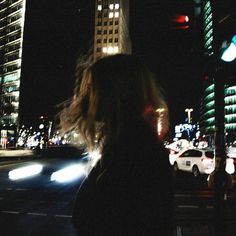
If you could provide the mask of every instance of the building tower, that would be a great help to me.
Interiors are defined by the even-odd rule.
[[[213,1],[207,0],[202,0],[201,8],[203,41],[203,49],[206,63],[206,67],[204,73],[204,89],[201,103],[200,126],[201,133],[205,135],[210,143],[213,143],[214,137],[216,130],[216,97],[215,95],[217,91],[216,84],[216,79],[220,79],[224,86],[224,122],[226,138],[226,142],[233,142],[236,138],[236,93],[235,70],[231,69],[236,66],[234,61],[230,64],[225,63],[220,59],[221,57],[222,45],[233,36],[236,32],[233,32],[235,24],[235,4],[233,0],[229,0],[221,1],[217,0]],[[220,78],[218,71],[221,71]]]
[[[7,140],[13,139],[16,133],[18,124],[18,117],[19,99],[20,87],[22,52],[25,11],[26,0],[0,0],[0,90],[0,118],[1,140],[2,146],[6,145]]]
[[[124,53],[131,53],[131,46],[129,32],[129,0],[96,0],[95,9],[95,21],[94,44],[94,52],[93,54],[94,60],[111,54]]]

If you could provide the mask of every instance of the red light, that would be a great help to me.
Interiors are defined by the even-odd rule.
[[[173,16],[171,20],[172,21],[176,23],[185,23],[189,22],[189,17],[186,15],[181,15],[177,14]]]

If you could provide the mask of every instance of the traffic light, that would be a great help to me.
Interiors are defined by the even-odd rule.
[[[189,24],[190,20],[188,16],[186,15],[178,14],[176,14],[171,17],[172,27],[175,29],[187,29],[189,28]]]

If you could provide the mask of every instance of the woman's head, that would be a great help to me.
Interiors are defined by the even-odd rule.
[[[65,108],[61,114],[61,127],[66,131],[70,129],[75,129],[84,136],[88,143],[92,145],[97,134],[99,139],[117,137],[120,133],[124,129],[131,125],[135,120],[139,119],[148,120],[154,113],[158,115],[157,109],[163,109],[167,115],[167,106],[156,83],[154,76],[149,70],[138,58],[131,55],[118,54],[112,56],[106,57],[99,60],[87,68],[84,72],[81,79],[78,78],[74,96],[70,104]],[[98,123],[100,127],[98,132],[97,128]],[[157,121],[157,116],[154,120]]]

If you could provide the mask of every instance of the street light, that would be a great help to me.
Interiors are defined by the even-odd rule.
[[[186,107],[185,112],[187,112],[188,118],[188,122],[190,125],[191,121],[191,112],[194,110],[191,108],[187,108]]]

